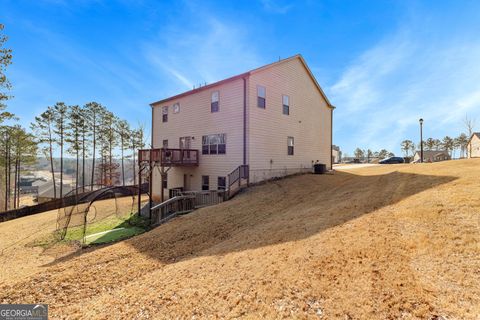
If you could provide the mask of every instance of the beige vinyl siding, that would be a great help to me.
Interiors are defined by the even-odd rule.
[[[319,161],[331,167],[331,110],[303,65],[300,59],[293,59],[266,69],[251,73],[249,80],[249,160],[251,178],[254,182],[260,177],[269,177],[264,171],[281,171],[285,170],[292,174],[293,169],[311,168],[313,162]],[[266,90],[266,109],[257,107],[257,85],[265,86]],[[282,95],[289,95],[290,115],[283,115]],[[287,155],[287,140],[289,136],[294,137],[295,143],[293,156]]]
[[[477,135],[474,135],[470,141],[470,142],[467,147],[467,157],[471,157],[473,158],[480,157],[480,137],[479,139]]]
[[[194,168],[188,167],[173,167],[168,173],[168,188],[182,187],[184,182],[183,174],[188,174],[190,178],[190,190],[201,190],[201,175],[210,175],[210,189],[217,189],[217,176],[224,176],[243,163],[243,79],[237,79],[232,81],[170,101],[155,106],[153,112],[153,148],[161,148],[163,139],[168,139],[169,148],[179,148],[179,137],[190,136],[195,138],[191,141],[191,148],[199,150],[199,166]],[[226,133],[226,154],[220,155],[202,155],[202,135],[220,134]],[[214,90],[219,92],[219,112],[211,113],[211,94]],[[157,200],[160,193],[160,176],[157,169],[154,173],[153,193]],[[162,107],[169,105],[168,122],[162,123]],[[173,113],[172,105],[178,102],[180,106],[180,113]]]

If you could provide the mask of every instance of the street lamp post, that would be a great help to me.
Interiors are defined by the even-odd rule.
[[[421,163],[425,162],[423,161],[424,157],[423,152],[423,119],[421,118],[419,119],[420,127],[420,151]]]

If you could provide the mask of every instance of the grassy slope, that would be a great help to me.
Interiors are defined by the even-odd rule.
[[[115,318],[184,316],[183,317],[218,315],[225,317],[251,316],[278,317],[316,317],[320,313],[326,318],[427,318],[438,314],[458,318],[474,318],[480,314],[480,182],[480,160],[466,160],[432,164],[374,167],[322,176],[311,175],[296,177],[256,187],[226,203],[194,212],[137,237],[110,246],[89,249],[80,254],[64,257],[45,267],[32,266],[32,271],[0,285],[0,302],[49,302],[53,317]],[[14,228],[29,228],[26,218],[0,225],[0,235]]]

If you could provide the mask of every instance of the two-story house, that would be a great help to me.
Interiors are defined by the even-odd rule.
[[[469,158],[473,158],[480,157],[480,132],[474,132],[471,136],[467,144],[467,157]]]
[[[152,147],[162,154],[163,162],[169,166],[163,175],[159,170],[153,170],[152,175],[153,200],[159,201],[163,186],[165,195],[169,195],[168,190],[179,188],[186,190],[206,190],[223,189],[228,187],[227,177],[230,172],[241,165],[248,165],[250,181],[254,183],[272,178],[300,172],[310,172],[314,163],[324,163],[330,170],[332,165],[332,127],[333,107],[300,54],[289,58],[207,85],[152,103]]]

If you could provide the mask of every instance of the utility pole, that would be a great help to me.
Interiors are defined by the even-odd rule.
[[[421,118],[419,119],[420,127],[420,149],[421,163],[425,162],[424,161],[423,148],[423,119]]]

